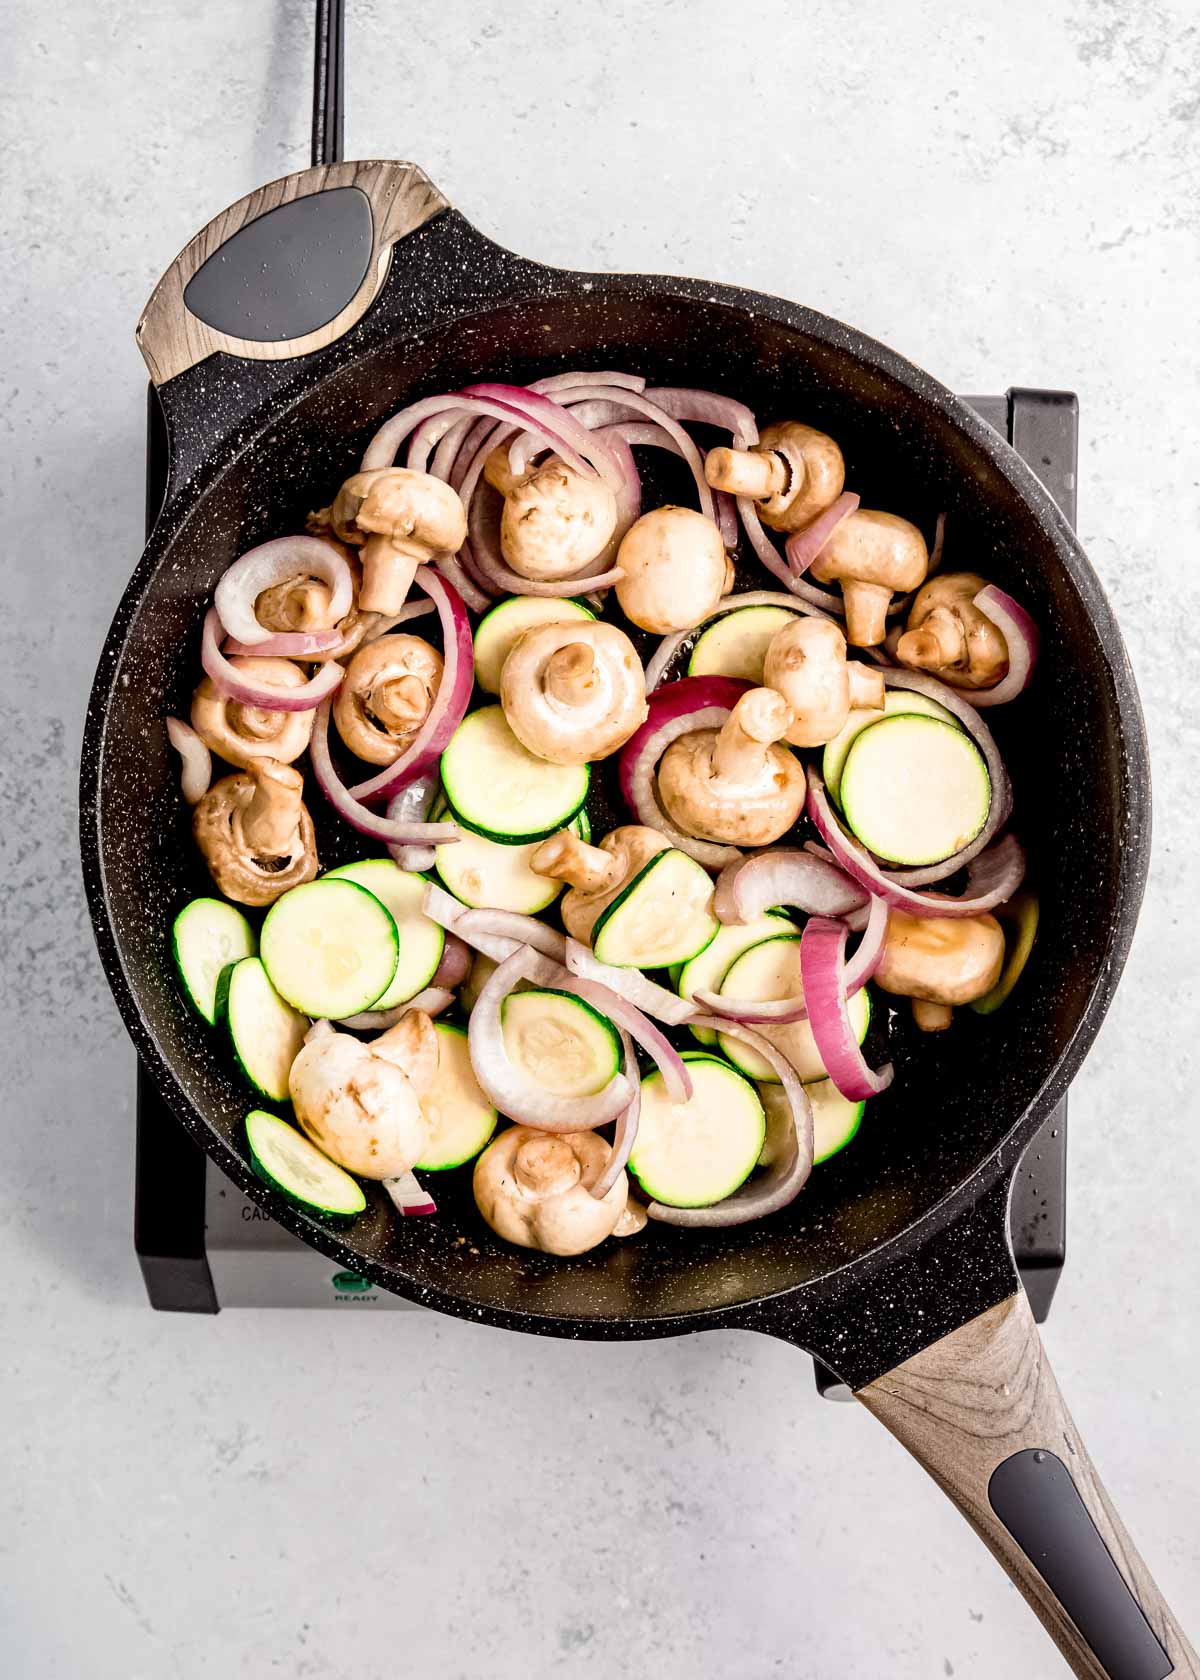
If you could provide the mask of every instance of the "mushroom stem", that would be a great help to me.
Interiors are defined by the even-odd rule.
[[[935,1032],[944,1030],[951,1025],[953,1016],[953,1006],[915,997],[912,1001],[912,1012],[915,1025],[923,1032]]]
[[[583,705],[591,697],[596,687],[598,676],[596,659],[591,645],[583,640],[567,643],[556,650],[547,661],[544,676],[544,688],[549,697],[567,707]]]
[[[254,790],[241,815],[242,834],[247,846],[256,854],[268,857],[281,857],[288,853],[296,836],[302,807],[303,777],[294,767],[266,758],[252,760],[246,769],[254,784]]]
[[[298,576],[263,591],[256,600],[256,616],[264,626],[284,632],[308,633],[335,628],[335,621],[329,611],[332,598],[332,590],[319,579]]]
[[[936,608],[918,627],[907,631],[898,639],[897,656],[901,663],[913,668],[940,671],[947,668],[967,664],[967,634],[961,619],[947,608]]]
[[[889,587],[844,576],[842,584],[847,630],[847,641],[854,646],[875,646],[882,642],[886,633],[886,614],[892,598],[892,591]]]
[[[411,731],[423,721],[428,709],[428,696],[425,684],[414,674],[406,674],[375,686],[366,697],[366,708],[387,730],[399,733]]]
[[[385,536],[371,535],[362,548],[363,579],[359,597],[360,610],[391,615],[398,613],[404,605],[418,565],[428,559],[430,550],[417,544],[395,540]]]
[[[572,830],[562,830],[543,841],[531,857],[531,866],[537,874],[568,882],[572,887],[588,893],[606,891],[622,876],[621,859],[610,852],[583,842]]]
[[[760,687],[742,695],[718,733],[712,752],[713,771],[718,778],[735,783],[752,781],[768,761],[770,746],[784,737],[792,724],[794,713],[782,696],[770,689]]]
[[[883,710],[885,703],[885,688],[882,672],[857,661],[847,661],[850,708],[858,709]]]
[[[543,1134],[525,1139],[516,1153],[513,1164],[513,1173],[517,1183],[525,1190],[540,1197],[560,1194],[572,1188],[581,1178],[581,1164],[569,1143],[561,1136]]]
[[[709,451],[705,459],[705,476],[709,485],[730,494],[760,500],[782,493],[790,487],[792,472],[787,462],[777,452],[747,451],[726,447],[720,447]]]

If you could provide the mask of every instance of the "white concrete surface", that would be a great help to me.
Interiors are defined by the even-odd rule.
[[[74,774],[84,698],[106,622],[140,547],[144,379],[131,328],[156,275],[199,224],[258,182],[307,163],[309,5],[64,0],[58,8],[4,7],[1,308],[5,612],[0,616],[4,1185],[0,1216],[0,1672],[14,1680],[262,1680],[262,1676],[516,1680],[531,1675],[976,1680],[1063,1672],[1040,1630],[954,1513],[866,1415],[817,1402],[803,1357],[745,1334],[614,1349],[528,1340],[432,1317],[269,1314],[171,1320],[147,1311],[130,1241],[132,1055],[94,958],[75,862]],[[1194,1436],[1200,1382],[1195,885],[1200,741],[1196,299],[1200,294],[1200,30],[1190,0],[1015,0],[786,3],[720,3],[416,5],[350,0],[348,150],[416,158],[479,226],[516,249],[561,263],[706,274],[796,296],[865,327],[964,390],[1028,383],[1077,387],[1084,407],[1081,530],[1125,625],[1149,714],[1158,790],[1155,862],[1147,907],[1123,991],[1074,1095],[1070,1262],[1046,1341],[1111,1489],[1185,1623],[1200,1629],[1200,1464]]]

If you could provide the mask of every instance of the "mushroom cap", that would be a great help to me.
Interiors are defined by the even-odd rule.
[[[373,764],[388,765],[401,755],[424,722],[440,686],[443,672],[443,656],[423,638],[394,632],[379,637],[356,651],[333,698],[334,721],[345,746],[358,757]]]
[[[797,820],[807,795],[804,768],[791,752],[777,744],[791,725],[791,710],[772,688],[749,690],[741,697],[723,730],[703,729],[681,736],[668,747],[658,767],[658,793],[669,817],[683,831],[695,837],[750,847],[766,845],[781,837]],[[737,749],[734,768],[722,770],[722,747],[732,724],[743,732],[743,744]]]
[[[622,747],[648,716],[643,668],[630,638],[616,625],[595,621],[571,620],[534,627],[521,636],[506,657],[501,673],[500,697],[505,716],[514,734],[530,752],[553,763],[575,765],[603,759]]]
[[[257,783],[251,775],[243,771],[217,781],[196,805],[193,814],[193,836],[218,887],[230,900],[250,906],[270,905],[285,892],[316,877],[318,865],[315,836],[309,811],[301,802],[294,848],[285,859],[260,857],[248,843],[242,831],[242,817],[255,793]]]
[[[466,514],[459,496],[449,485],[429,474],[400,467],[371,469],[351,476],[340,489],[329,513],[334,533],[344,541],[360,546],[367,535],[380,535],[397,544],[409,544],[429,552],[456,552],[465,540],[467,531]]]
[[[831,741],[844,726],[850,707],[850,687],[845,636],[839,626],[828,620],[797,616],[779,630],[769,644],[764,661],[763,682],[776,691],[791,705],[795,718],[784,739],[796,747],[815,747]]]
[[[844,460],[839,445],[827,434],[796,421],[785,421],[765,427],[755,448],[762,453],[779,453],[789,468],[789,483],[784,489],[759,504],[759,513],[764,523],[778,531],[794,531],[808,524],[833,503],[842,492],[845,480]]]
[[[300,1126],[320,1150],[350,1171],[377,1181],[409,1171],[422,1156],[428,1137],[414,1085],[405,1072],[391,1061],[373,1053],[371,1047],[323,1023],[312,1030],[289,1072],[289,1090]]]
[[[888,992],[938,1004],[955,1005],[971,1002],[991,989],[999,978],[1005,960],[1005,940],[1000,924],[991,914],[968,917],[916,917],[895,909],[889,911],[884,955],[874,977],[877,984]]]
[[[592,930],[601,913],[652,858],[672,848],[660,831],[634,824],[616,827],[602,839],[598,848],[587,845],[568,829],[543,841],[530,862],[536,872],[558,879],[580,879],[581,884],[572,885],[559,902],[562,919],[570,935],[584,944],[590,943]],[[597,853],[605,853],[612,860],[605,880],[582,885],[588,864],[599,861]],[[572,860],[582,855],[585,860],[585,869],[572,869]]]
[[[901,664],[934,672],[950,685],[969,691],[995,687],[1008,671],[1007,641],[999,627],[974,605],[974,598],[988,583],[976,573],[939,573],[922,585],[911,606],[905,635],[899,638],[896,657]],[[927,633],[919,638],[913,634],[924,627]]]
[[[810,568],[813,578],[822,582],[840,581],[847,578],[901,592],[916,589],[924,580],[929,564],[928,550],[920,530],[908,520],[883,511],[859,508],[842,519],[831,534]]]
[[[227,762],[244,770],[253,759],[268,758],[290,764],[309,747],[315,715],[313,711],[292,712],[267,710],[249,706],[225,696],[206,675],[195,689],[190,714],[192,726],[211,751]],[[286,689],[299,688],[308,680],[299,665],[281,657],[229,656],[228,663],[252,682]]]
[[[505,494],[500,530],[501,551],[510,568],[527,578],[543,581],[572,577],[602,552],[616,529],[617,501],[611,488],[598,476],[581,474],[553,455],[513,481]]]
[[[707,617],[731,585],[733,574],[719,529],[714,522],[696,510],[669,505],[644,513],[627,531],[617,552],[617,564],[626,574],[616,585],[617,599],[626,617],[641,628],[661,635],[694,627]]]
[[[309,657],[317,663],[346,659],[361,643],[364,636],[375,620],[374,615],[358,610],[357,599],[361,584],[361,567],[354,551],[325,533],[325,539],[341,553],[352,573],[355,603],[344,617],[335,624],[328,613],[333,591],[324,580],[301,573],[262,592],[256,599],[255,616],[266,629],[281,633],[308,633],[336,628],[341,632],[341,640],[333,646]]]
[[[548,1134],[519,1124],[501,1133],[477,1159],[472,1186],[479,1211],[496,1234],[514,1244],[562,1256],[578,1255],[595,1247],[612,1233],[625,1211],[628,1197],[628,1177],[622,1172],[602,1200],[589,1193],[609,1158],[610,1145],[591,1131]]]

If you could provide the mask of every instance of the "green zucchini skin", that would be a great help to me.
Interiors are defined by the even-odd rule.
[[[286,1122],[264,1110],[252,1110],[246,1117],[245,1126],[252,1170],[265,1183],[307,1214],[341,1230],[350,1226],[367,1205],[366,1196],[356,1179],[326,1157],[301,1133]],[[323,1199],[305,1193],[283,1159],[283,1149],[293,1151],[295,1161],[311,1162],[314,1174],[324,1178],[329,1189]],[[329,1190],[336,1190],[341,1200],[335,1205]]]
[[[209,1026],[217,1022],[217,995],[222,974],[227,967],[257,952],[258,942],[250,922],[240,910],[223,900],[205,896],[191,900],[177,915],[172,925],[170,945],[172,960],[181,989],[190,1008]]]

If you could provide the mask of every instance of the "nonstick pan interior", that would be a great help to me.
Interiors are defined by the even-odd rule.
[[[947,565],[982,572],[1024,600],[1046,633],[1035,691],[989,717],[1015,778],[1017,828],[1028,845],[1043,906],[1042,930],[1028,971],[1003,1011],[985,1020],[962,1010],[949,1034],[921,1039],[902,1011],[879,1010],[878,1044],[898,1061],[895,1086],[873,1104],[851,1148],[816,1171],[793,1207],[761,1224],[709,1234],[657,1229],[568,1261],[503,1246],[475,1215],[466,1171],[436,1179],[437,1218],[399,1222],[381,1197],[348,1234],[335,1238],[271,1197],[274,1215],[383,1285],[468,1313],[637,1335],[669,1320],[698,1323],[744,1303],[811,1283],[879,1248],[972,1184],[1016,1127],[1026,1136],[1048,1111],[1096,1026],[1113,978],[1106,971],[1136,908],[1140,809],[1139,734],[1126,735],[1123,656],[1095,580],[1063,526],[1003,445],[957,412],[940,389],[882,354],[873,366],[853,336],[812,316],[801,326],[666,283],[600,278],[490,309],[425,334],[379,344],[333,371],[246,448],[183,516],[167,508],[167,546],[133,616],[113,671],[107,721],[90,732],[84,778],[98,777],[100,940],[127,1020],[167,1098],[229,1172],[263,1196],[246,1167],[241,1123],[249,1101],[220,1038],[185,1012],[172,976],[167,939],[172,917],[189,896],[212,888],[195,853],[160,719],[188,712],[204,600],[231,559],[264,538],[302,527],[305,513],[330,497],[380,420],[411,399],[485,376],[522,381],[566,366],[639,370],[653,383],[703,386],[741,397],[765,421],[795,413],[837,437],[863,504],[902,513],[931,532],[936,513],[947,510]],[[326,865],[373,849],[326,818],[311,789]],[[684,500],[687,483],[665,474],[652,489]],[[761,571],[745,567],[742,585],[764,586]]]

